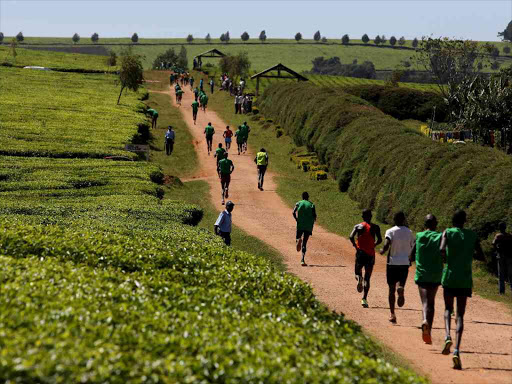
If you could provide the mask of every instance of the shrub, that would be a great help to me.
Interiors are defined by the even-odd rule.
[[[98,33],[93,33],[91,36],[91,40],[93,43],[97,43],[99,41],[99,37]]]
[[[511,50],[512,49],[508,46],[506,46],[503,48],[503,52],[508,55],[509,53],[510,55]]]
[[[117,55],[115,51],[110,51],[109,56],[107,60],[107,64],[110,66],[116,66],[117,64]]]
[[[17,43],[18,42],[22,42],[24,41],[24,37],[22,32],[20,31],[16,36]]]
[[[131,38],[131,40],[133,43],[137,43],[139,39],[138,34],[136,33],[134,33]]]
[[[276,138],[278,138],[282,136],[284,132],[282,131],[284,130],[279,129],[277,130],[276,131]]]
[[[72,39],[73,43],[77,44],[80,40],[80,36],[76,33],[72,36]]]

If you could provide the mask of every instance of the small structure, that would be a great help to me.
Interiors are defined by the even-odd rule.
[[[202,65],[202,58],[221,58],[226,56],[225,54],[220,51],[216,49],[212,49],[208,51],[200,54],[194,57],[194,69],[201,69]]]
[[[299,81],[308,81],[307,78],[294,71],[280,63],[276,65],[252,76],[251,75],[251,79],[256,79],[256,97],[259,93],[259,82],[260,78],[267,78],[290,79],[296,79]],[[277,70],[277,74],[269,74],[269,72],[272,72]],[[285,72],[290,75],[282,75],[281,72]]]

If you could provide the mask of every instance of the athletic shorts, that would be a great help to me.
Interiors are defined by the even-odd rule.
[[[470,288],[452,288],[444,287],[443,285],[444,293],[447,295],[455,297],[472,297],[472,289]]]
[[[442,284],[439,282],[421,282],[415,281],[416,284],[421,288],[425,289],[434,288],[439,286]]]
[[[307,235],[308,237],[312,235],[312,231],[302,230],[297,229],[296,234],[296,239],[300,239],[304,234],[305,236]]]
[[[408,276],[409,269],[409,265],[390,265],[388,264],[386,269],[387,285],[393,285],[397,283],[401,286],[405,286],[406,281]]]
[[[364,266],[365,270],[371,267],[375,264],[375,256],[370,255],[360,249],[359,248],[356,252],[355,270],[355,274],[357,275],[361,275]]]
[[[212,142],[213,140],[213,136],[206,136],[206,141],[208,142]]]
[[[225,140],[226,143],[231,143],[232,139],[229,137],[230,138],[226,137]]]
[[[230,174],[221,174],[221,184],[229,184],[230,182],[230,178],[231,178]]]

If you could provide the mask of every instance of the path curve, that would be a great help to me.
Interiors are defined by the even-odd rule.
[[[417,289],[412,279],[415,268],[411,269],[406,289],[406,305],[396,311],[398,321],[395,326],[388,322],[389,309],[387,301],[387,287],[385,275],[385,258],[378,255],[372,279],[372,286],[368,299],[371,308],[363,309],[360,304],[361,294],[357,293],[354,275],[354,249],[348,240],[332,233],[317,225],[309,242],[306,258],[309,267],[300,267],[300,254],[295,251],[295,223],[291,210],[276,193],[276,186],[272,172],[266,173],[264,193],[257,189],[257,174],[253,153],[237,156],[236,143],[229,154],[235,166],[230,187],[230,198],[236,204],[233,214],[234,224],[278,250],[289,271],[311,285],[316,296],[330,308],[357,322],[368,332],[383,342],[397,353],[405,357],[418,372],[430,377],[433,383],[445,383],[512,384],[512,316],[504,305],[475,296],[468,302],[461,354],[464,371],[453,371],[451,358],[440,353],[444,337],[442,288],[437,297],[432,346],[426,345],[421,341],[421,307]],[[175,104],[174,92],[168,91],[172,103],[181,110],[183,117],[193,136],[200,167],[196,177],[206,180],[210,186],[212,202],[218,210],[222,210],[220,182],[216,173],[216,164],[213,155],[208,156],[203,131],[209,121],[215,127],[214,146],[223,141],[222,134],[227,124],[213,111],[198,111],[197,126],[193,124],[191,106],[193,95],[189,87],[184,87],[185,91],[181,107]],[[318,215],[322,215],[322,208],[318,207]]]

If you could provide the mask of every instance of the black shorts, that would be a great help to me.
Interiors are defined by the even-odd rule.
[[[296,239],[300,239],[303,235],[309,237],[312,235],[312,231],[302,230],[297,229],[296,235]]]
[[[231,178],[230,174],[221,174],[221,185],[229,185]]]
[[[211,143],[213,140],[213,136],[206,136],[206,139],[207,143]]]
[[[387,285],[393,285],[397,283],[401,286],[405,286],[406,281],[408,276],[409,269],[409,265],[390,265],[388,264],[386,269]]]
[[[222,238],[227,246],[230,246],[231,244],[231,236],[229,232],[222,232],[220,231],[219,233]]]
[[[359,267],[359,269],[363,267],[369,267],[374,265],[375,263],[375,256],[370,255],[360,249],[359,248],[356,252],[356,268]]]
[[[434,288],[439,286],[442,284],[439,282],[416,282],[418,281],[414,282],[421,288],[425,289]]]
[[[455,297],[472,297],[472,289],[470,288],[452,288],[444,287],[443,285],[444,293],[447,295]]]

